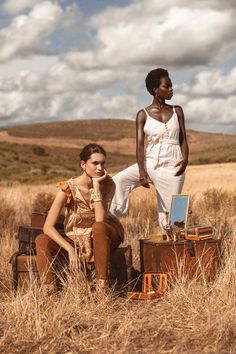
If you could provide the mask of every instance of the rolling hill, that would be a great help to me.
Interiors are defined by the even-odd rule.
[[[4,128],[0,129],[0,177],[4,180],[18,180],[22,182],[32,182],[57,180],[62,176],[66,177],[76,173],[78,169],[78,158],[79,150],[86,144],[90,142],[96,142],[102,145],[109,152],[108,157],[108,166],[110,172],[114,173],[135,162],[135,121],[116,119],[106,119],[102,120],[84,120],[46,123],[26,125]],[[228,162],[232,162],[236,161],[236,135],[230,135],[200,132],[191,130],[187,130],[187,135],[190,148],[190,164],[202,164]]]

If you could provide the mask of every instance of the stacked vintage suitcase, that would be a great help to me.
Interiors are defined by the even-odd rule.
[[[167,272],[172,277],[177,277],[182,274],[190,277],[197,276],[203,276],[208,281],[214,280],[219,263],[220,257],[220,240],[196,241],[180,241],[174,242],[170,241],[165,243],[161,242],[157,242],[148,239],[146,240],[140,240],[140,248],[141,272]]]
[[[164,240],[162,233],[150,236],[149,239],[140,239],[140,270],[143,275],[142,284],[142,292],[132,292],[128,293],[128,297],[132,299],[140,299],[151,300],[159,297],[163,295],[167,288],[166,280],[168,279],[168,283],[173,282],[178,278],[182,276],[190,278],[202,279],[207,282],[213,281],[216,277],[221,258],[221,241],[214,238],[212,226],[187,226],[189,195],[174,195],[172,198],[172,206],[174,198],[177,208],[175,211],[176,219],[174,216],[174,209],[170,208],[169,223],[165,226],[166,236]],[[185,206],[182,213],[180,200],[185,201]],[[154,285],[158,282],[158,286]]]
[[[216,276],[220,261],[221,253],[220,245],[221,241],[217,239],[213,239],[213,231],[211,226],[195,226],[184,229],[183,238],[176,241],[171,240],[159,242],[154,239],[140,239],[140,262],[141,272],[166,272],[173,278],[181,275],[185,275],[191,278],[195,276],[198,277],[204,277],[205,280],[210,281],[214,280]]]
[[[43,226],[47,216],[47,213],[43,213],[33,212],[31,215],[31,226],[19,226],[16,238],[18,241],[18,250],[11,256],[10,262],[12,266],[13,278],[13,288],[16,292],[19,286],[20,289],[28,288],[29,283],[38,278],[38,273],[35,260],[36,251],[35,244],[35,240],[38,235],[42,233]],[[59,232],[63,232],[63,217],[61,217],[56,226]]]
[[[190,228],[185,229],[181,239],[177,240],[164,240],[160,241],[160,237],[152,237],[149,239],[140,239],[140,266],[142,277],[142,292],[128,292],[128,298],[132,299],[153,300],[158,298],[164,295],[168,288],[168,284],[172,283],[177,278],[182,276],[190,278],[196,277],[201,278],[208,282],[215,279],[220,262],[221,255],[220,244],[220,240],[212,238],[212,227],[195,226]]]
[[[13,288],[15,292],[18,289],[27,289],[30,283],[38,278],[38,273],[35,260],[36,253],[35,242],[36,237],[43,232],[42,229],[48,213],[43,213],[33,212],[31,215],[31,226],[19,226],[16,238],[18,241],[18,250],[11,256],[10,262],[12,266],[13,278]],[[111,264],[110,271],[112,282],[117,284],[117,290],[126,292],[126,291],[131,289],[132,285],[131,279],[132,267],[132,253],[131,246],[129,245],[125,247],[119,247],[111,256]],[[64,230],[63,221],[64,217],[62,215],[56,225],[58,231],[63,234]],[[90,264],[89,266],[92,270],[95,265]]]
[[[213,238],[213,231],[211,226],[193,226],[180,229],[174,227],[170,227],[173,236],[170,240],[160,241],[160,237],[154,237],[139,240],[140,244],[140,269],[142,277],[142,292],[131,292],[132,288],[132,253],[131,246],[121,247],[112,254],[111,265],[111,273],[113,277],[113,282],[117,282],[119,289],[128,284],[128,297],[134,299],[143,299],[150,300],[162,296],[167,289],[167,280],[170,281],[182,275],[189,277],[202,277],[207,281],[211,281],[215,279],[220,262],[221,254],[220,240]],[[31,220],[31,226],[20,226],[18,230],[17,238],[19,242],[19,249],[11,258],[13,274],[13,281],[15,291],[20,286],[21,288],[28,284],[31,279],[37,277],[37,271],[35,261],[35,239],[41,232],[47,213],[32,213]],[[60,219],[56,226],[59,231],[63,233],[63,219]]]

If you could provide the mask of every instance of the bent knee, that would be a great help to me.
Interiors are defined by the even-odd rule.
[[[101,221],[102,222],[95,222],[92,226],[92,232],[93,236],[97,236],[98,234],[98,236],[102,234],[106,234],[107,230],[108,230],[108,226],[105,222]]]
[[[92,231],[94,232],[104,229],[105,226],[105,222],[103,221],[96,221],[92,226]]]

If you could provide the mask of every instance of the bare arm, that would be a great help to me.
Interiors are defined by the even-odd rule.
[[[140,182],[143,187],[150,188],[149,183],[150,183],[150,179],[145,169],[144,164],[145,157],[144,152],[144,139],[145,141],[144,127],[146,120],[146,116],[143,110],[142,110],[137,113],[136,122],[136,158],[139,169],[140,178]]]
[[[97,222],[101,222],[106,220],[106,219],[110,204],[115,192],[115,185],[113,181],[108,179],[109,180],[104,181],[107,177],[107,172],[105,169],[105,174],[102,176],[98,178],[93,178],[93,186],[92,201],[94,209],[95,215],[95,221]],[[107,188],[104,198],[102,192],[101,187],[101,183],[103,180],[106,185],[105,186],[106,190]]]
[[[183,174],[188,164],[188,160],[189,150],[188,146],[186,133],[185,124],[184,114],[182,109],[180,106],[176,106],[176,112],[178,117],[180,128],[181,135],[182,139],[181,144],[181,148],[183,159],[183,160],[179,162],[176,166],[180,166],[179,170],[177,171],[176,176]]]

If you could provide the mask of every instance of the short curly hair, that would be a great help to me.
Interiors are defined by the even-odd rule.
[[[167,70],[166,69],[158,68],[157,69],[151,70],[148,74],[145,80],[147,90],[150,94],[154,96],[154,88],[155,88],[159,87],[160,83],[160,79],[163,77],[169,77],[169,74]]]

